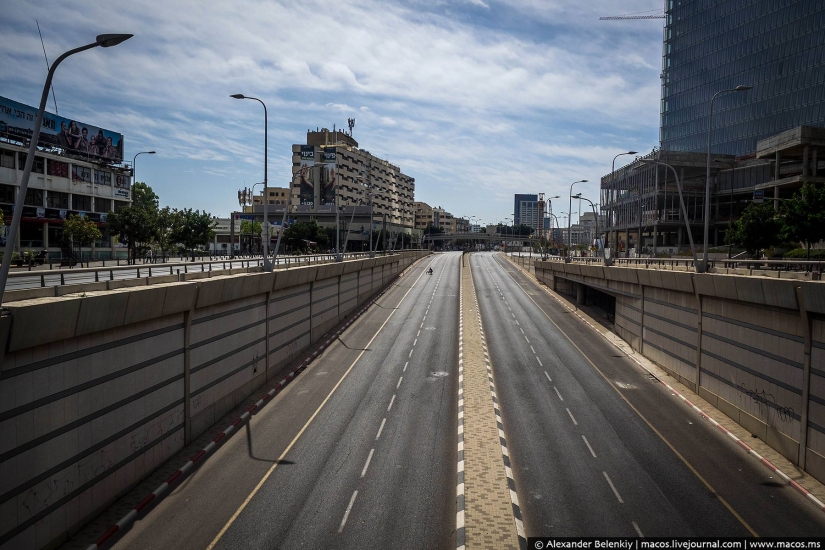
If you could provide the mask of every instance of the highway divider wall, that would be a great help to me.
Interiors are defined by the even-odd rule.
[[[698,274],[686,271],[602,266],[510,258],[517,263],[534,265],[536,278],[554,290],[573,296],[579,304],[584,302],[584,286],[601,291],[615,298],[615,332],[638,352],[657,363],[669,373],[758,437],[819,480],[825,483],[825,282],[723,274]]]
[[[415,251],[382,257],[280,270],[272,273],[246,273],[193,280],[24,300],[5,304],[10,314],[0,317],[1,358],[0,367],[0,548],[34,549],[57,546],[102,509],[212,425],[359,306],[391,282],[402,270],[428,253]]]

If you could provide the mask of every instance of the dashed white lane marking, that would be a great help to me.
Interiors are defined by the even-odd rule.
[[[408,355],[408,358],[411,357],[411,356],[413,352],[413,350],[411,349]]]
[[[408,365],[408,362],[406,362],[402,370],[402,372],[405,372]]]
[[[532,345],[530,347],[532,352],[535,354],[536,354],[536,352]]]
[[[537,356],[536,358],[540,366],[543,367],[543,365],[539,357]]]
[[[397,384],[396,388],[397,390],[400,386],[402,382],[403,378],[403,376],[401,376]]]
[[[361,473],[361,479],[365,476],[374,453],[374,448],[370,450],[370,451],[364,466]]]
[[[587,447],[591,454],[594,458],[597,458],[596,454],[588,441],[584,435],[582,435],[582,438]]]
[[[571,420],[576,427],[578,424],[569,408],[566,409],[566,410],[571,419]]]
[[[546,376],[548,380],[548,381],[552,383],[552,380],[548,373],[545,371],[544,373]]]
[[[358,493],[357,489],[353,494],[349,503],[347,507],[341,523],[338,532],[342,532],[353,506]]]
[[[393,395],[390,402],[388,407],[387,410],[389,412],[393,404],[396,397],[396,396],[394,393]]]
[[[623,499],[622,498],[611,480],[607,473],[603,471],[603,474],[608,483],[615,495],[619,502],[620,503],[624,503]]]
[[[525,336],[525,339],[528,343],[528,345],[530,341],[529,340],[525,334],[524,338]]]
[[[561,401],[565,401],[564,400],[559,391],[557,388],[557,387],[554,386],[554,389],[558,396]]]
[[[383,429],[386,422],[386,418],[383,418],[380,426],[375,439],[378,440],[380,437]]]
[[[414,347],[417,343],[417,337],[414,341],[413,345]]]
[[[419,329],[423,328],[423,323],[424,325],[423,320],[419,328]]]
[[[512,317],[515,319],[515,317],[514,313],[511,312]]]
[[[640,538],[644,538],[644,536],[642,532],[639,527],[635,521],[633,521],[632,524],[637,533]]]
[[[525,334],[523,328],[519,327],[521,332],[523,333],[521,334]]]

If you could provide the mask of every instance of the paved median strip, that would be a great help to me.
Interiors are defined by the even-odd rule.
[[[500,413],[496,395],[492,369],[487,351],[470,269],[466,266],[462,268],[459,350],[459,396],[457,517],[456,548],[526,548],[526,540]]]

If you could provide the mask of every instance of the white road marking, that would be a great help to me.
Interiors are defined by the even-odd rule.
[[[536,354],[536,352],[532,345],[530,347],[532,352],[535,354]]]
[[[597,457],[593,449],[584,435],[582,435],[582,439],[583,439],[588,449],[591,453],[591,455],[595,458]]]
[[[393,395],[390,402],[388,407],[387,410],[389,412],[393,404],[396,397],[396,396],[394,393]]]
[[[528,343],[529,345],[529,340],[526,336],[525,334],[524,338],[525,336],[525,339]]]
[[[399,388],[401,383],[403,379],[403,376],[401,376],[398,381],[396,389],[398,389]]]
[[[568,413],[574,425],[578,426],[577,422],[572,414],[572,413],[568,407],[566,410]]]
[[[549,381],[552,383],[552,380],[548,373],[545,371],[544,373]]]
[[[413,353],[413,349],[411,349],[409,355],[408,353],[408,358],[411,357],[412,353]]]
[[[421,328],[419,329],[423,328],[423,324],[425,323],[422,322],[419,328]]]
[[[557,388],[557,387],[554,386],[554,389],[558,396],[561,401],[563,401],[564,400],[559,391]]]
[[[637,533],[640,538],[644,538],[644,536],[636,522],[634,521],[632,524]]]
[[[353,506],[358,493],[357,489],[353,494],[349,503],[347,507],[341,523],[338,532],[342,532]]]
[[[413,345],[414,347],[417,343],[417,337],[414,341]]]
[[[375,439],[378,440],[380,437],[386,421],[386,418],[383,418],[377,434]]]
[[[405,362],[405,364],[402,370],[402,372],[405,372],[408,365],[408,362]]]
[[[623,503],[624,502],[616,488],[607,473],[603,471],[603,474],[608,483],[613,491],[619,502],[619,503]]]
[[[536,358],[540,366],[543,367],[543,365],[538,356],[536,356]]]
[[[520,327],[520,332],[521,330],[522,334],[525,334],[523,328]]]
[[[365,464],[362,470],[361,474],[361,478],[363,478],[364,477],[366,473],[372,457],[373,457],[374,452],[374,448],[370,450],[370,451]]]

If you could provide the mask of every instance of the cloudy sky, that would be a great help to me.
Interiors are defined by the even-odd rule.
[[[39,21],[49,61],[67,50],[93,41],[97,33],[133,33],[134,38],[112,49],[97,48],[69,58],[59,68],[53,83],[60,115],[124,133],[128,160],[138,151],[158,151],[138,158],[137,177],[153,186],[165,206],[200,208],[224,217],[237,206],[237,190],[263,180],[263,112],[259,103],[228,98],[235,92],[264,99],[269,111],[269,182],[284,187],[291,178],[291,144],[305,142],[307,128],[345,126],[348,116],[356,119],[354,135],[360,147],[395,164],[416,180],[416,199],[489,224],[511,216],[514,192],[567,196],[570,182],[589,179],[575,188],[597,203],[599,177],[609,172],[613,155],[628,150],[647,152],[657,144],[662,20],[598,21],[598,16],[662,12],[662,0],[289,0],[214,0],[48,1],[0,0],[0,96],[37,106],[47,70],[35,21]],[[553,212],[567,211],[567,200],[557,199]]]

